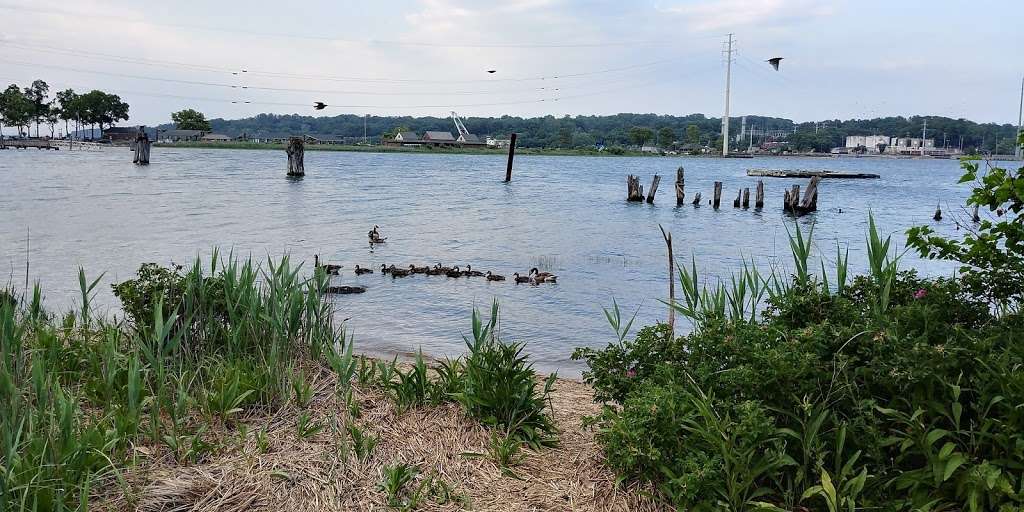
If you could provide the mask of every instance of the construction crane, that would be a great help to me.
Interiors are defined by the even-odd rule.
[[[452,111],[451,114],[452,119],[456,127],[459,137],[457,138],[464,140],[470,135],[463,122],[456,112]]]

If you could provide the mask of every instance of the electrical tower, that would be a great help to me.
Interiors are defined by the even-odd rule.
[[[723,52],[725,54],[726,62],[725,104],[724,114],[722,120],[722,125],[723,145],[722,152],[723,156],[729,155],[729,121],[730,97],[731,75],[731,65],[734,51],[733,46],[733,33],[729,33],[727,37],[726,48]]]

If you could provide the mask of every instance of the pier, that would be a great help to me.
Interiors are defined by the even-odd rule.
[[[747,176],[760,177],[795,178],[811,178],[816,177],[820,178],[841,179],[876,179],[881,175],[869,173],[855,173],[824,170],[801,170],[779,169],[747,169]]]
[[[59,150],[60,148],[50,140],[42,139],[5,139],[0,142],[0,148],[10,148],[21,149],[34,148],[42,150]]]

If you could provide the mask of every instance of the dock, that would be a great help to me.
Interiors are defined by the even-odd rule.
[[[835,179],[879,179],[881,175],[868,173],[857,173],[823,170],[802,170],[780,169],[747,169],[747,176],[760,177],[795,178],[814,178],[812,177]]]
[[[20,149],[34,148],[42,150],[59,150],[60,148],[56,145],[51,143],[51,140],[33,139],[5,139],[0,143],[0,147]]]

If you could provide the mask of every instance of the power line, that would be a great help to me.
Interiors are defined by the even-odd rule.
[[[370,39],[364,40],[328,35],[318,35],[272,32],[259,32],[234,28],[192,25],[150,21],[130,17],[113,15],[6,4],[0,4],[0,9],[77,18],[92,18],[107,19],[130,23],[141,23],[156,26],[223,33],[231,33],[255,36],[306,40],[343,42],[367,45],[384,45],[406,47],[411,46],[433,48],[465,48],[488,49],[500,48],[515,49],[547,49],[558,48],[567,49],[574,48],[631,47],[676,46],[679,41],[607,41],[543,43],[440,43],[425,41],[411,41]]]
[[[28,45],[23,43],[0,40],[0,44],[33,51],[46,52],[121,62],[158,66],[180,67],[197,70],[237,75],[241,74],[285,78],[346,82],[359,82],[401,84],[441,84],[543,81],[580,78],[646,68],[681,61],[683,57],[668,58],[624,66],[579,72],[523,77],[479,79],[450,79],[446,80],[430,79],[409,79],[348,76],[313,75],[255,69],[219,67],[185,63],[173,61],[120,56],[106,53],[41,45]]]

